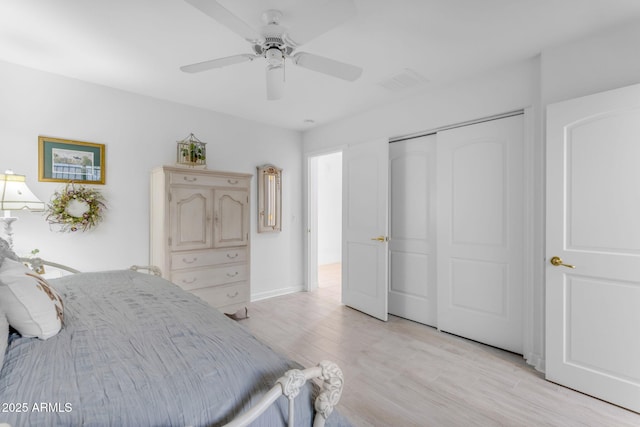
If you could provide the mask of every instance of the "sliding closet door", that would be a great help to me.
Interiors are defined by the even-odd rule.
[[[409,140],[390,144],[391,218],[389,313],[432,326],[437,326],[436,244],[436,134]]]
[[[438,278],[438,329],[522,354],[523,264],[523,181],[523,115],[453,129],[438,133],[438,196],[437,274]]]

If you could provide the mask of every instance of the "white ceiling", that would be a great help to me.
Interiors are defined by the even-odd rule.
[[[502,65],[535,56],[544,48],[640,18],[640,0],[356,0],[357,16],[297,49],[360,66],[365,70],[359,80],[351,83],[291,65],[286,68],[285,97],[277,101],[266,101],[264,60],[257,60],[197,74],[185,74],[178,69],[182,65],[243,53],[253,53],[248,42],[182,0],[0,0],[0,59],[38,69],[128,91],[226,113],[291,129],[303,130],[413,95],[419,90],[424,90]],[[321,3],[327,0],[219,0],[222,5],[252,26],[259,26],[261,11],[277,8],[283,12],[283,25],[309,3]],[[380,82],[407,69],[412,70],[429,80],[425,84],[401,91],[391,91],[381,86]],[[308,119],[314,120],[315,124],[304,123]]]

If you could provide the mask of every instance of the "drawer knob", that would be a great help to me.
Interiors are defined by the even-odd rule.
[[[188,182],[193,182],[197,181],[197,177],[192,177],[184,176],[183,179]]]
[[[239,274],[237,271],[233,273],[227,273],[227,276],[230,277],[234,277],[238,275]]]
[[[233,254],[233,255],[229,253],[226,254],[227,258],[232,259],[234,259],[238,257],[238,253]]]
[[[234,180],[229,179],[227,180],[229,184],[234,185],[238,184],[239,181],[237,180],[238,179]]]
[[[183,258],[182,261],[187,264],[191,264],[197,261],[197,257],[196,257],[189,259]]]
[[[238,296],[239,294],[239,292],[237,291],[232,295],[231,296],[228,292],[227,295],[227,297],[230,298],[234,298]]]
[[[184,279],[182,279],[182,283],[187,284],[191,284],[197,281],[197,278],[191,278],[190,280]]]

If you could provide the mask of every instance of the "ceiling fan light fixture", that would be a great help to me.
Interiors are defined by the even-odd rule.
[[[279,48],[275,47],[271,47],[265,51],[264,55],[268,62],[270,66],[277,67],[275,66],[280,66],[283,64],[284,58],[283,52]]]
[[[282,98],[284,94],[284,66],[280,65],[276,66],[268,65],[266,69],[266,80],[267,100],[277,100]]]

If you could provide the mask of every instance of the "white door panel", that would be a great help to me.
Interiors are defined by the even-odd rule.
[[[436,134],[390,144],[391,199],[390,283],[389,300],[389,313],[433,326],[437,325],[436,260]]]
[[[523,167],[523,116],[515,116],[440,132],[437,139],[438,161],[437,227],[438,329],[522,354],[523,234]]]
[[[388,317],[388,232],[388,186],[389,176],[388,171],[389,155],[387,139],[350,146],[343,153],[343,222],[342,299],[343,303],[385,321]],[[378,236],[383,240],[375,240]]]
[[[640,286],[640,171],[637,165],[640,158],[640,85],[629,87],[551,105],[547,109],[547,186],[546,375],[548,379],[635,411],[640,411]],[[555,256],[560,257],[565,264],[574,265],[575,269],[552,265],[548,262]]]

